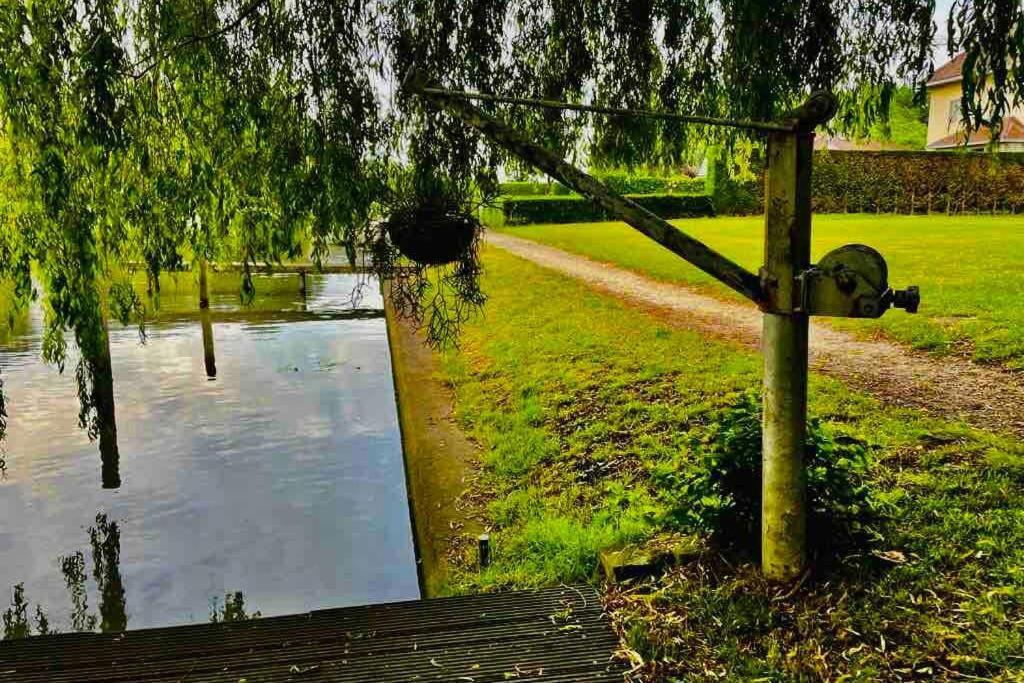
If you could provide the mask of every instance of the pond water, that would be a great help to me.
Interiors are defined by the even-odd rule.
[[[10,406],[6,475],[0,482],[0,590],[22,583],[33,612],[38,602],[54,627],[67,631],[84,613],[98,615],[98,623],[137,628],[207,620],[217,600],[223,611],[224,595],[242,592],[245,610],[270,615],[419,597],[395,399],[381,298],[372,283],[353,299],[355,276],[310,276],[307,296],[299,295],[297,276],[259,277],[255,306],[240,306],[235,284],[215,290],[210,304],[217,376],[207,378],[201,326],[190,281],[179,287],[164,284],[158,321],[149,324],[144,345],[136,329],[113,326],[110,333],[116,424],[116,458],[101,464],[99,445],[80,429],[73,358],[62,375],[39,360],[41,319],[34,309],[0,345],[0,363]]]

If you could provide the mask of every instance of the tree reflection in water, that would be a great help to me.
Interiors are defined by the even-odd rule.
[[[104,513],[99,513],[96,518],[96,525],[89,528],[89,533],[93,564],[93,578],[96,583],[100,598],[100,630],[104,633],[125,631],[127,625],[127,617],[125,609],[125,594],[119,566],[120,552],[120,532],[116,522],[109,522]]]
[[[85,554],[80,550],[59,558],[58,562],[71,603],[69,625],[72,632],[98,631],[105,633],[117,633],[127,629],[128,621],[124,586],[120,570],[120,530],[116,521],[110,521],[105,512],[99,512],[88,532],[92,565],[92,576],[99,599],[98,615],[90,611],[89,603]],[[38,603],[32,611],[23,584],[12,586],[11,604],[2,615],[3,639],[16,639],[53,633],[47,614]],[[223,603],[215,597],[211,602],[209,620],[214,623],[242,621],[261,617],[260,611],[247,612],[243,592],[236,591],[225,594]]]
[[[92,614],[89,609],[85,555],[80,550],[59,558],[58,562],[71,602],[70,627],[73,632],[94,631],[98,627],[104,633],[125,631],[128,622],[123,584],[120,569],[120,530],[117,523],[110,521],[105,512],[98,512],[94,526],[89,527],[88,532],[93,565],[93,577],[99,597],[99,615]],[[25,597],[23,583],[13,587],[11,605],[3,614],[4,640],[50,633],[49,620],[41,605],[36,605],[34,630],[28,616],[28,601]]]

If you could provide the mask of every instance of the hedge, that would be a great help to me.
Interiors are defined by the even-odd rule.
[[[814,210],[820,212],[948,213],[952,214],[982,212],[1017,212],[1024,208],[1024,153],[912,152],[892,151],[878,152],[832,151],[815,153],[812,188]]]
[[[565,223],[609,220],[607,213],[587,198],[576,196],[520,196],[503,198],[496,216],[492,213],[485,217],[486,222],[510,225],[520,225],[534,223]],[[709,195],[636,194],[627,196],[654,213],[664,218],[707,216],[715,215],[714,206]]]
[[[614,191],[620,194],[635,194],[639,195],[656,194],[676,194],[680,195],[703,194],[705,186],[703,178],[692,178],[687,176],[667,177],[643,176],[634,176],[624,172],[595,173],[596,178],[607,185]],[[557,182],[548,183],[540,182],[507,182],[500,185],[501,196],[526,196],[567,195],[571,194],[569,189]]]
[[[703,178],[694,178],[686,176],[668,177],[644,176],[634,176],[624,172],[608,172],[595,174],[596,178],[605,184],[612,190],[620,194],[634,194],[638,195],[657,194],[684,195],[702,194],[705,190],[705,183]]]
[[[910,151],[816,151],[814,158],[812,196],[813,210],[820,213],[865,212],[890,213],[1016,213],[1024,210],[1024,153],[982,153]],[[763,212],[763,180],[737,182],[727,177],[723,162],[709,164],[706,182],[708,196],[696,197],[688,193],[703,191],[705,179],[632,177],[622,173],[603,174],[602,178],[616,190],[655,187],[666,188],[664,192],[630,192],[658,205],[652,210],[666,217],[719,214],[750,214]],[[505,197],[506,206],[497,220],[525,222],[570,222],[603,219],[605,215],[588,202],[573,195],[562,197],[541,194],[531,198],[541,200],[564,200],[563,204],[527,206],[519,200],[532,197]],[[501,186],[525,195],[536,186],[567,192],[560,184],[508,183]],[[684,201],[674,202],[655,198],[675,197]]]
[[[555,182],[548,183],[544,182],[522,181],[508,182],[500,184],[500,194],[504,196],[534,196],[558,194],[568,194],[570,191],[559,183]]]

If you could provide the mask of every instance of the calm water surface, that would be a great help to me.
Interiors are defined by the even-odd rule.
[[[296,277],[264,278],[256,308],[240,307],[237,296],[226,292],[212,301],[217,376],[206,378],[200,323],[192,305],[177,301],[182,314],[174,315],[174,293],[165,287],[160,321],[149,325],[147,343],[141,344],[136,329],[115,327],[111,332],[120,488],[103,489],[99,449],[78,426],[73,360],[63,375],[39,361],[40,323],[37,311],[18,335],[0,346],[0,363],[9,399],[6,477],[0,483],[0,591],[22,581],[31,604],[39,603],[57,628],[68,629],[72,602],[58,558],[83,551],[91,611],[102,604],[88,532],[100,512],[119,529],[118,568],[129,629],[207,620],[213,600],[241,590],[247,608],[267,616],[329,607],[417,598],[418,590],[387,338],[376,286],[367,286],[360,301],[352,301],[353,276],[311,277],[309,295],[299,298]]]

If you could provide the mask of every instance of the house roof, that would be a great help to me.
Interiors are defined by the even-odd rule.
[[[931,78],[927,83],[927,87],[932,87],[938,85],[960,81],[962,78],[962,69],[966,54],[961,53],[949,61],[936,69]]]
[[[933,149],[951,148],[964,146],[968,147],[986,145],[992,140],[991,128],[983,126],[967,135],[962,130],[929,143],[926,147]],[[1024,142],[1024,123],[1018,117],[1012,116],[1004,119],[1002,130],[998,138],[999,142]]]

